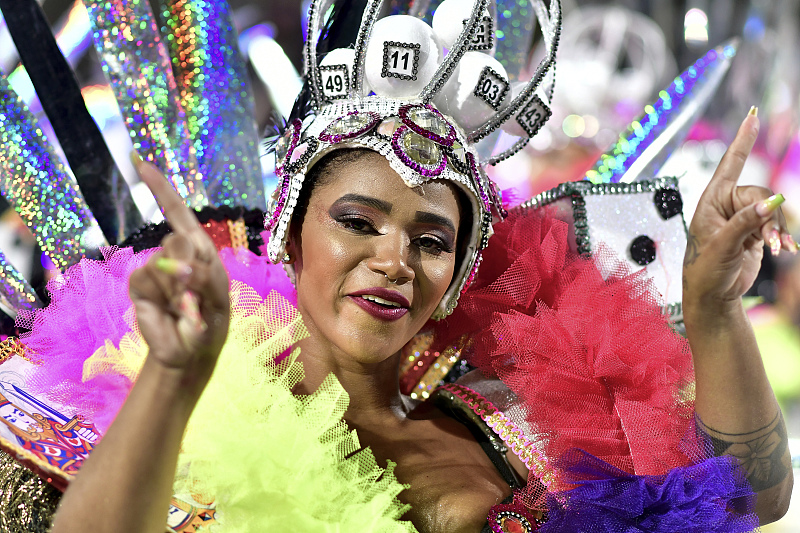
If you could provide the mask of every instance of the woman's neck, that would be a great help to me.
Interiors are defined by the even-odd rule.
[[[404,421],[409,408],[399,391],[399,379],[398,372],[400,352],[378,363],[365,364],[333,347],[317,342],[312,335],[297,343],[300,350],[299,361],[303,364],[304,378],[295,390],[299,394],[309,394],[315,391],[329,374],[334,374],[349,396],[349,405],[344,419],[354,427],[368,425],[380,425]]]

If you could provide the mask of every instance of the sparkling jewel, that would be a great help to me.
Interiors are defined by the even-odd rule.
[[[291,130],[289,130],[280,138],[278,140],[276,144],[275,151],[276,160],[279,162],[283,161],[287,154],[290,148],[292,136]]]
[[[436,143],[413,132],[409,131],[402,136],[402,146],[405,153],[413,160],[423,165],[430,166],[434,165],[440,162],[441,158],[441,151]]]
[[[475,129],[484,123],[497,112],[484,98],[476,95],[476,89],[489,99],[498,101],[498,110],[504,108],[510,101],[510,90],[503,91],[508,84],[508,78],[502,65],[492,57],[482,52],[466,52],[459,63],[457,69],[434,100],[435,106],[444,114],[452,117],[466,130]],[[498,74],[498,78],[483,79],[482,74],[487,66]]]
[[[373,128],[381,118],[377,113],[367,112],[358,113],[354,112],[339,118],[335,120],[325,128],[319,138],[324,141],[334,143],[361,135]]]
[[[365,78],[376,95],[397,98],[408,98],[417,96],[431,79],[443,57],[443,50],[431,27],[418,18],[405,15],[396,15],[383,18],[375,23],[365,58]]]
[[[427,133],[433,134],[433,139],[442,144],[452,144],[455,134],[453,127],[445,121],[441,115],[432,110],[425,107],[417,106],[411,106],[406,113],[404,122],[418,133],[423,135]]]

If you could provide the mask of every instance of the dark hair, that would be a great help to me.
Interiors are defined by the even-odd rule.
[[[365,148],[351,148],[336,150],[325,155],[310,169],[305,178],[304,183],[299,195],[296,208],[292,218],[291,226],[298,231],[302,225],[307,209],[309,200],[314,188],[326,185],[340,168],[369,154],[381,155],[373,150]],[[456,254],[456,269],[461,266],[466,256],[473,222],[473,214],[472,203],[463,188],[456,184],[455,189],[460,210],[460,222],[457,235]]]

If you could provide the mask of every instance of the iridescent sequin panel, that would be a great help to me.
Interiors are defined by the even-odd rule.
[[[258,149],[258,137],[254,120],[254,103],[247,86],[246,66],[237,47],[237,37],[227,2],[216,0],[161,0],[162,34],[172,36],[166,41],[173,63],[173,70],[180,95],[180,100],[186,114],[189,133],[194,142],[199,169],[205,183],[210,203],[214,205],[244,205],[250,208],[265,209],[265,203]]]
[[[143,159],[153,162],[166,174],[188,205],[195,207],[207,205],[208,200],[202,178],[198,171],[194,147],[189,136],[186,116],[180,104],[178,91],[171,69],[169,56],[160,36],[154,16],[147,0],[113,0],[103,2],[95,1],[85,2],[94,29],[93,38],[106,75],[115,92],[135,149]]]
[[[6,305],[15,311],[24,310],[31,310],[40,306],[38,299],[34,291],[18,270],[11,265],[4,254],[0,251],[0,302]]]
[[[62,269],[77,262],[85,255],[93,253],[98,247],[107,245],[99,226],[88,208],[75,179],[60,161],[35,119],[4,77],[0,77],[0,192],[13,206],[34,234],[40,246],[58,268]]]
[[[659,98],[654,104],[645,106],[644,113],[638,120],[633,121],[609,150],[601,156],[592,169],[587,171],[584,178],[594,183],[607,183],[630,182],[636,179],[648,179],[653,177],[658,168],[684,138],[689,128],[701,114],[727,69],[736,51],[735,46],[727,45],[710,51],[677,77],[668,88],[659,92]]]

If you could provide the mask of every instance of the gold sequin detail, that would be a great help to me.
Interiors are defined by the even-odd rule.
[[[46,533],[50,527],[52,519],[61,496],[61,492],[18,463],[14,459],[4,452],[0,451],[0,530],[4,533]]]
[[[445,352],[438,356],[436,360],[427,370],[414,389],[410,394],[411,399],[427,399],[433,390],[441,384],[444,378],[452,368],[460,360],[461,351],[453,348],[448,348]]]
[[[246,229],[247,229],[244,220],[240,218],[234,221],[228,219],[227,223],[229,228],[231,242],[232,246],[235,250],[247,248],[249,244]]]
[[[16,355],[33,364],[37,364],[38,363],[31,358],[27,348],[15,337],[10,337],[0,343],[0,364]]]
[[[554,472],[550,467],[546,458],[533,442],[529,440],[519,428],[502,412],[497,409],[493,403],[471,389],[460,384],[453,383],[443,385],[439,388],[451,394],[453,398],[462,401],[491,428],[500,438],[526,465],[547,488],[555,478]]]

